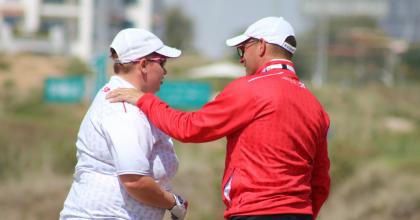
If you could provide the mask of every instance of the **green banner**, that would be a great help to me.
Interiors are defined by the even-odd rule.
[[[106,84],[108,80],[107,79],[106,69],[107,61],[107,54],[105,53],[94,57],[94,59],[92,61],[92,68],[94,69],[95,77],[95,89],[93,93],[93,95],[94,97],[99,89],[100,89]]]
[[[84,96],[85,86],[85,78],[82,76],[71,76],[67,77],[50,77],[45,80],[44,91],[44,101],[48,102],[73,103],[82,101]]]
[[[162,86],[157,94],[162,100],[166,102],[172,107],[180,109],[196,109],[200,108],[209,101],[211,94],[211,87],[209,83],[188,81],[170,81],[166,80]]]

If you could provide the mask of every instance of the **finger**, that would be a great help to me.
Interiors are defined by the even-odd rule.
[[[111,91],[107,94],[106,98],[113,98],[117,97],[124,96],[125,92],[127,89],[122,88],[118,88],[116,89],[115,89]]]
[[[112,91],[106,94],[106,99],[110,99],[115,97],[117,94]]]
[[[118,96],[119,93],[119,89],[114,89],[116,90],[113,90],[107,93],[106,95],[106,99],[112,98]]]
[[[110,98],[107,100],[111,103],[120,102],[120,98],[116,97],[117,98]]]

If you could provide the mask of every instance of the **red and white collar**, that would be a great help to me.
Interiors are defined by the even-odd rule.
[[[263,78],[272,76],[281,75],[285,74],[286,75],[282,78],[293,78],[295,81],[297,78],[294,68],[294,64],[290,60],[280,59],[274,59],[269,61],[259,68],[256,72],[256,74],[253,74],[251,78],[247,80],[250,82]],[[282,70],[288,70],[286,71],[280,71]]]
[[[273,59],[268,62],[262,67],[261,71],[259,71],[257,72],[265,73],[270,71],[274,69],[283,69],[291,71],[294,73],[295,73],[294,64],[290,60],[282,59]]]

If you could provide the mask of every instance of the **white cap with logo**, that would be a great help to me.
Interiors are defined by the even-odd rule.
[[[283,17],[268,17],[261,19],[249,26],[244,33],[240,35],[227,40],[226,41],[227,46],[236,46],[244,42],[250,38],[263,39],[268,43],[275,44],[283,48],[293,54],[296,50],[296,47],[293,46],[286,42],[287,37],[291,36],[295,36],[293,28]]]
[[[115,37],[112,42],[110,46],[112,48],[115,50],[118,56],[118,63],[127,63],[131,62],[155,52],[164,56],[173,58],[181,56],[181,51],[175,48],[169,47],[163,44],[163,42],[156,36],[150,32],[146,30],[135,28],[129,28],[120,31]]]

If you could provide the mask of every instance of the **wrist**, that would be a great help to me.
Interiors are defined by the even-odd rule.
[[[173,195],[176,205],[174,206],[170,209],[169,210],[171,214],[171,218],[174,220],[182,220],[184,219],[187,212],[188,205],[188,201],[184,200],[181,196],[174,194]]]
[[[169,207],[168,205],[167,210],[170,210],[177,205],[176,198],[174,194],[170,192],[167,192],[167,196],[169,203]]]

